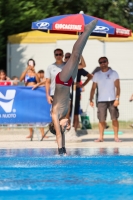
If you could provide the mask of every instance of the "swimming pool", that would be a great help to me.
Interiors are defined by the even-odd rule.
[[[68,156],[64,157],[60,157],[56,155],[57,153],[56,149],[0,149],[0,200],[12,199],[13,200],[19,199],[20,200],[50,200],[54,199],[63,200],[69,199],[70,200],[87,200],[85,199],[94,200],[126,200],[133,200],[133,148],[110,148],[106,149],[102,148],[99,149],[93,148],[81,149],[67,149]]]

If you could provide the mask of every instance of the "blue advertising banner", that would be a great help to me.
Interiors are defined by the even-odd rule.
[[[0,124],[21,124],[26,123],[24,124],[35,123],[47,123],[51,122],[50,110],[51,106],[47,101],[46,96],[45,88],[44,87],[40,87],[32,91],[32,87],[18,86],[0,86]]]

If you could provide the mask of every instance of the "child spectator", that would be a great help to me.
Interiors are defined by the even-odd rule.
[[[17,76],[13,76],[12,79],[13,80],[12,85],[17,86],[19,81],[19,78]]]
[[[34,89],[40,86],[44,86],[45,88],[46,82],[45,74],[44,70],[39,70],[37,74],[40,80],[40,82],[35,85],[34,85],[32,89]]]
[[[4,70],[0,70],[0,86],[6,86],[11,85],[11,82],[9,77],[7,77],[6,72]]]

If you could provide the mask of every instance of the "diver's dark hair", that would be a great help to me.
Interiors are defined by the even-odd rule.
[[[27,62],[27,65],[29,65],[29,61],[33,61],[34,67],[36,65],[35,60],[31,58],[31,60],[30,58]]]
[[[49,125],[49,131],[55,135],[56,135],[56,131],[54,127],[54,123],[52,121]],[[60,128],[60,130],[63,135],[64,130],[63,132],[61,125]]]
[[[53,122],[52,121],[49,125],[49,128],[50,132],[54,134],[55,136],[56,134],[56,133]]]

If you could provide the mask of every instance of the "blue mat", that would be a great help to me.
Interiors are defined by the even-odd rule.
[[[105,130],[104,135],[114,135],[114,132],[112,131],[106,131]],[[119,130],[118,135],[122,135],[123,133],[124,132],[120,131]]]

